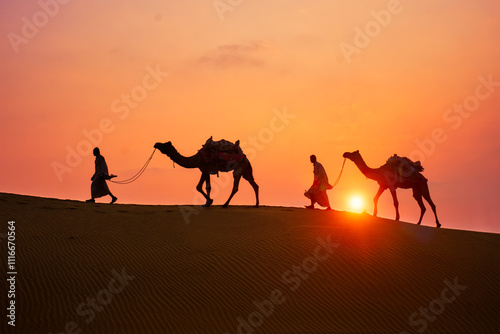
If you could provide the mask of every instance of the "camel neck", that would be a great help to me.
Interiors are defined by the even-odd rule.
[[[367,165],[361,156],[360,156],[358,160],[357,158],[354,162],[361,172],[363,174],[368,178],[371,179],[376,179],[377,174],[375,169],[368,167]]]
[[[199,154],[196,154],[190,157],[186,157],[177,152],[174,148],[174,152],[170,155],[170,157],[174,162],[182,167],[187,168],[198,168],[199,166]]]

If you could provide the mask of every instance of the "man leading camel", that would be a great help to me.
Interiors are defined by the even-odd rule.
[[[106,182],[106,180],[111,179],[117,175],[109,175],[107,166],[106,162],[104,158],[100,153],[99,147],[95,147],[93,151],[94,156],[96,157],[95,162],[95,172],[91,179],[92,182],[91,187],[91,198],[85,202],[95,202],[95,198],[104,197],[102,196],[110,195],[112,199],[110,203],[111,205],[118,199],[110,191]]]
[[[304,195],[311,200],[311,205],[305,207],[309,209],[314,209],[314,204],[316,203],[321,206],[326,207],[328,211],[331,209],[326,191],[333,188],[328,182],[328,177],[324,168],[321,163],[317,162],[317,159],[315,155],[311,155],[310,160],[314,167],[313,174],[314,172],[314,179],[313,184],[308,191],[306,191]]]

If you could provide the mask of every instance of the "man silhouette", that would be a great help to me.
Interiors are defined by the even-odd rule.
[[[115,175],[108,175],[108,168],[104,157],[100,153],[99,147],[95,147],[93,151],[94,156],[96,157],[95,162],[95,172],[91,179],[92,182],[91,187],[91,196],[93,197],[85,202],[89,202],[94,203],[96,198],[102,197],[108,195],[110,195],[112,199],[110,203],[111,205],[118,199],[110,191],[106,182],[105,181],[117,176]]]
[[[321,163],[317,162],[316,156],[311,154],[310,160],[314,167],[313,174],[314,172],[314,179],[313,184],[308,191],[306,191],[304,195],[311,200],[311,205],[305,207],[309,209],[314,209],[314,204],[316,203],[321,206],[326,207],[328,211],[331,209],[326,191],[333,188],[328,182],[328,178],[325,170]]]

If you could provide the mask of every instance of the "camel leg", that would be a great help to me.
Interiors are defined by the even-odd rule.
[[[233,188],[230,196],[226,202],[223,206],[225,208],[227,208],[231,200],[238,190],[239,186],[239,183],[241,178],[241,174],[237,175],[234,175],[234,172],[233,175],[234,179]]]
[[[259,207],[259,187],[256,183],[253,177],[252,169],[250,168],[248,168],[243,174],[243,178],[248,181],[254,190],[256,198],[256,203],[255,207]]]
[[[377,207],[379,198],[381,195],[386,189],[386,187],[380,186],[377,193],[374,198],[374,217],[378,216],[377,215]]]
[[[418,222],[417,225],[420,225],[423,217],[426,211],[425,205],[424,204],[422,200],[422,194],[415,189],[413,189],[413,196],[417,202],[421,210],[421,214]]]
[[[397,198],[396,189],[394,188],[390,188],[390,191],[393,198],[393,202],[395,207],[396,213],[396,221],[399,221],[400,217],[399,210],[399,203]]]
[[[212,205],[213,201],[214,200],[210,198],[211,186],[211,180],[210,175],[209,173],[206,177],[206,185],[207,201],[204,207],[209,207]]]
[[[259,187],[254,180],[250,180],[252,181],[249,181],[250,185],[253,187],[255,194],[256,198],[256,202],[255,207],[259,207]]]
[[[429,204],[435,216],[436,222],[436,226],[437,228],[441,227],[441,224],[440,224],[437,216],[436,207],[431,198],[430,195],[429,189],[427,184],[425,184],[425,185],[423,188],[423,196]]]
[[[213,200],[211,200],[209,196],[210,190],[210,183],[209,178],[210,180],[210,174],[206,173],[202,173],[200,180],[196,188],[205,198],[207,202],[202,206],[206,207],[210,206],[212,204]],[[203,190],[203,185],[206,181],[207,183],[207,192],[206,194]]]

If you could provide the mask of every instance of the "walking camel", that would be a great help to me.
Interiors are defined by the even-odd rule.
[[[223,207],[227,207],[231,200],[238,190],[239,184],[241,177],[248,181],[255,191],[256,201],[255,207],[259,207],[259,195],[258,193],[259,187],[254,180],[252,167],[248,159],[245,156],[242,161],[223,164],[209,163],[205,162],[200,151],[191,157],[186,157],[179,154],[170,141],[165,143],[157,143],[153,146],[164,154],[171,158],[177,164],[185,168],[198,168],[202,174],[199,182],[196,188],[205,198],[207,202],[202,206],[207,207],[212,205],[213,201],[210,197],[211,186],[210,179],[210,175],[220,172],[228,172],[233,171],[233,177],[234,179],[233,188],[230,196],[223,206]],[[206,183],[206,192],[203,191],[203,184]]]
[[[396,212],[396,220],[399,221],[399,205],[396,193],[396,188],[413,189],[413,196],[418,203],[421,210],[420,218],[417,224],[420,225],[426,209],[422,199],[422,196],[428,202],[434,213],[436,221],[436,227],[441,227],[436,212],[436,207],[431,199],[426,178],[419,172],[412,173],[412,177],[404,177],[406,173],[398,172],[397,168],[389,163],[374,169],[367,166],[360,154],[358,150],[354,152],[344,152],[343,157],[353,161],[362,173],[368,178],[377,181],[379,185],[378,191],[374,198],[374,216],[377,216],[377,203],[380,196],[386,189],[390,190],[393,200]]]

